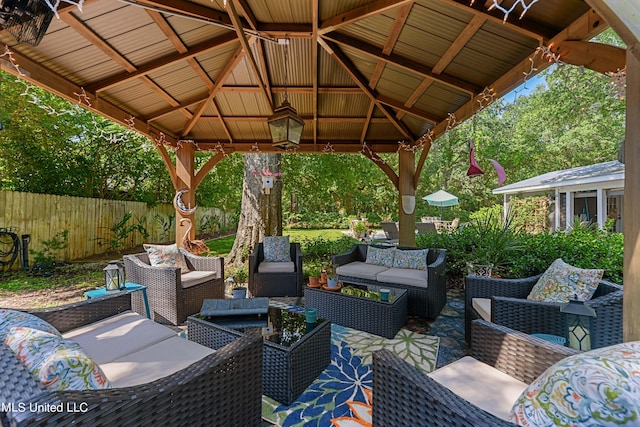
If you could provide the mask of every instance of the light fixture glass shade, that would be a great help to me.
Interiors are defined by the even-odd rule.
[[[304,120],[298,116],[296,110],[285,100],[280,107],[276,108],[272,116],[268,120],[273,146],[277,148],[283,149],[298,148],[304,127]]]
[[[596,313],[594,309],[586,305],[582,301],[570,300],[569,303],[561,305],[560,310],[566,317],[567,326],[566,337],[570,347],[584,351],[591,350],[591,333],[592,329],[591,324],[591,320],[596,317]]]
[[[415,209],[415,196],[409,195],[402,195],[402,207],[405,214],[409,215],[413,214],[413,213]]]

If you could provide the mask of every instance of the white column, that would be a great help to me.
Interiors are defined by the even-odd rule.
[[[597,215],[598,227],[601,231],[604,229],[606,217],[606,201],[607,203],[605,191],[603,188],[597,188]]]
[[[555,211],[555,226],[554,231],[556,231],[560,230],[561,222],[561,194],[558,188],[556,188],[555,191],[555,201],[556,201],[554,209]]]
[[[568,191],[565,193],[566,197],[566,201],[565,214],[566,218],[565,225],[565,231],[569,231],[574,224],[572,224],[574,220],[574,193]]]

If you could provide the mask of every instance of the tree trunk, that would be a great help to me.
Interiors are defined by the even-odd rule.
[[[282,188],[280,154],[246,153],[244,157],[244,178],[240,217],[235,241],[232,249],[227,259],[227,264],[232,264],[236,266],[244,265],[255,244],[262,241],[265,235],[282,235]],[[266,173],[273,175],[274,186],[270,190],[270,194],[265,194],[262,187],[262,175]]]

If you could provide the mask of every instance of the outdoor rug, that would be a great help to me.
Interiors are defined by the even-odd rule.
[[[384,348],[391,351],[403,359],[413,364],[426,372],[430,372],[435,368],[439,345],[439,338],[401,329],[393,339],[386,338],[338,325],[332,324],[331,349],[331,363],[291,406],[285,406],[267,396],[263,396],[263,420],[278,426],[319,426],[317,427],[371,425],[372,351]],[[303,312],[299,306],[282,306],[291,310]]]

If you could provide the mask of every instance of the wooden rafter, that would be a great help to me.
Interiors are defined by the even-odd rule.
[[[243,56],[244,47],[241,45],[236,50],[232,56],[231,60],[227,64],[218,77],[206,100],[203,101],[197,109],[192,118],[185,126],[181,132],[181,137],[185,137],[193,128],[199,119],[203,114],[207,106],[212,102],[218,91],[218,88],[221,87],[224,82],[235,68]],[[255,42],[255,38],[251,38],[251,43]]]
[[[239,0],[228,0],[226,3],[226,8],[228,9],[231,20],[236,31],[237,36],[245,53],[245,57],[250,66],[251,69],[254,74],[263,93],[270,106],[271,111],[273,114],[274,107],[272,102],[270,93],[269,93],[265,84],[259,68],[251,50],[248,42],[245,36],[244,29],[241,22],[234,3]]]
[[[377,97],[375,93],[369,88],[367,82],[361,74],[357,71],[355,67],[342,51],[336,46],[327,41],[319,37],[318,42],[338,63],[347,73],[366,95],[370,98],[389,120],[400,132],[406,138],[413,140],[413,137],[408,129],[404,125],[402,122],[398,121],[395,117]]]
[[[540,72],[552,64],[538,53],[531,58],[526,58],[508,72],[502,76],[490,86],[496,98],[500,98],[515,88],[523,82],[523,75],[530,73],[533,68]],[[589,11],[575,21],[566,29],[551,40],[549,44],[553,45],[558,44],[566,40],[587,40],[592,38],[599,33],[605,30],[608,26],[604,20],[594,11]],[[476,98],[473,98],[453,113],[458,123],[467,119],[477,112],[477,103]],[[432,130],[434,139],[446,132],[448,125],[448,118],[438,123]],[[425,157],[427,153],[424,149],[420,157]]]
[[[86,86],[86,90],[95,93],[108,89],[119,84],[121,84],[158,70],[162,68],[188,59],[204,53],[212,51],[237,42],[237,38],[236,34],[230,32],[223,35],[207,41],[199,43],[184,53],[174,53],[151,61],[138,67],[137,71],[130,73],[127,72],[118,74],[96,82]]]
[[[384,104],[401,111],[415,116],[434,124],[439,122],[442,119],[427,112],[411,107],[406,107],[402,102],[386,96],[379,95],[377,98],[380,103]]]
[[[328,19],[322,22],[319,28],[319,34],[322,35],[334,31],[339,28],[384,12],[403,5],[414,2],[414,0],[378,0],[373,2],[346,12]]]
[[[376,105],[374,101],[372,100],[371,99],[364,125],[362,129],[360,140],[361,143],[364,143],[366,139],[367,132],[371,123],[373,122],[373,118],[372,118],[374,110]]]
[[[264,83],[270,104],[272,105],[274,104],[273,93],[271,83],[268,77],[269,73],[267,67],[267,62],[265,54],[264,45],[261,39],[257,39],[257,49],[260,60],[260,67],[262,75],[265,76]],[[258,90],[261,91],[261,87],[258,87]]]
[[[217,154],[208,159],[206,163],[202,165],[196,174],[193,181],[193,189],[197,188],[204,179],[209,172],[221,161],[227,156],[225,154],[218,152]]]
[[[476,85],[451,76],[441,74],[437,75],[433,73],[431,68],[404,57],[396,55],[387,55],[383,54],[382,49],[352,37],[343,34],[333,33],[322,35],[323,39],[329,41],[348,47],[387,63],[398,67],[423,77],[428,77],[457,91],[474,94],[483,90]]]
[[[562,62],[578,66],[583,66],[590,69],[604,74],[609,73],[614,73],[625,68],[626,64],[626,57],[627,53],[625,49],[615,46],[605,44],[586,41],[567,40],[558,43],[552,46],[552,50],[557,54]]]
[[[373,161],[373,163],[383,171],[391,181],[396,189],[399,190],[399,178],[395,171],[385,162],[381,158],[376,152],[372,150],[368,151],[366,150],[362,150],[361,153],[366,157]]]
[[[317,43],[318,42],[319,10],[319,0],[313,0],[312,5],[312,70],[314,70],[314,74],[312,84],[312,95],[313,121],[312,119],[313,131],[312,137],[314,145],[317,143],[318,131],[318,115],[319,103],[318,88],[319,84],[318,79],[318,69],[319,65],[318,60],[318,51],[319,47]]]

